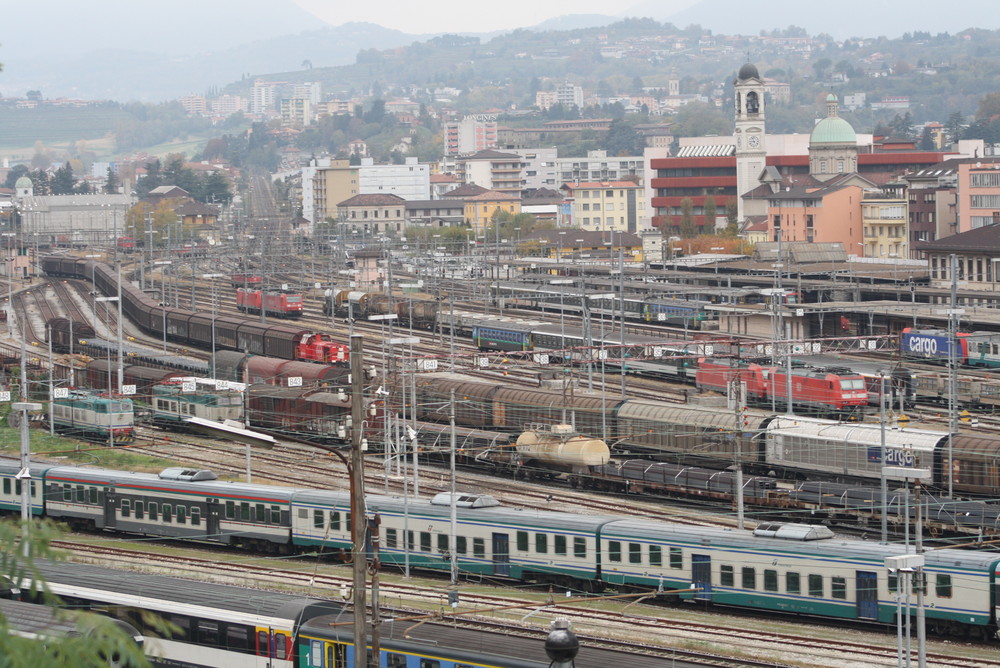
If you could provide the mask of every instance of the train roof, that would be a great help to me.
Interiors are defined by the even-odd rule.
[[[604,525],[602,532],[605,539],[619,539],[623,541],[642,539],[686,543],[709,552],[715,548],[730,551],[735,549],[757,554],[763,550],[810,557],[820,554],[830,562],[840,558],[854,560],[860,559],[872,562],[872,568],[884,568],[884,558],[912,552],[902,545],[838,537],[813,540],[757,535],[753,532],[739,529],[681,525],[639,520],[619,519]],[[925,551],[927,566],[932,569],[935,565],[962,568],[992,575],[994,568],[1000,565],[1000,554],[978,551],[951,549]]]
[[[618,419],[639,420],[651,420],[673,424],[709,427],[716,427],[721,430],[741,428],[742,420],[734,409],[705,407],[687,404],[666,404],[661,401],[642,399],[630,399],[619,406],[617,413]],[[763,420],[769,413],[755,409],[741,411],[741,414],[751,415],[758,420]],[[755,421],[755,427],[759,423]]]
[[[900,360],[868,360],[855,358],[845,359],[835,355],[795,355],[793,361],[816,367],[848,367],[855,373],[868,376],[876,376],[880,371],[884,372],[888,381],[894,373],[899,373],[907,370],[900,364]]]
[[[508,508],[501,505],[481,508],[457,507],[458,520],[466,524],[471,523],[538,531],[547,528],[562,531],[595,531],[612,519],[606,516],[577,514],[536,509]],[[434,505],[429,498],[406,499],[402,497],[368,494],[366,498],[367,511],[399,515],[408,514],[411,520],[422,517],[446,520],[450,517],[450,505]],[[350,500],[348,493],[319,490],[300,490],[294,495],[293,503],[299,505],[333,506],[348,508]],[[478,496],[475,492],[459,491],[456,495]]]
[[[110,469],[66,466],[49,467],[45,473],[45,478],[54,482],[61,482],[91,484],[111,484],[120,489],[146,489],[218,497],[225,500],[246,501],[256,503],[287,503],[296,489],[279,486],[249,484],[242,482],[214,480],[194,483],[178,480],[172,477],[164,478],[159,474],[115,471]]]
[[[423,657],[451,660],[457,666],[469,664],[496,666],[507,668],[548,668],[552,663],[545,653],[545,637],[526,637],[498,632],[486,632],[442,622],[427,622],[414,629],[414,621],[387,620],[379,626],[380,643],[384,650],[419,653]],[[634,653],[621,649],[592,647],[584,640],[575,659],[575,665],[588,667],[607,666],[628,666],[632,668],[661,668],[670,655],[669,648],[660,652],[646,648]],[[304,636],[350,640],[353,633],[353,617],[348,611],[343,614],[318,617],[303,624],[300,631]]]
[[[766,427],[768,435],[781,435],[793,438],[808,438],[816,441],[834,443],[866,443],[881,446],[882,429],[880,425],[867,423],[843,423],[831,420],[793,416],[776,416]],[[933,453],[938,443],[948,436],[946,432],[909,428],[887,427],[885,431],[887,447],[903,448],[919,452]]]
[[[295,626],[300,619],[337,612],[341,606],[333,601],[284,593],[265,591],[157,575],[150,575],[77,563],[37,561],[38,570],[53,592],[61,596],[86,596],[88,592],[99,592],[109,602],[139,607],[157,612],[173,610],[179,605],[223,611],[230,620],[254,623],[262,617],[276,620],[276,626]]]

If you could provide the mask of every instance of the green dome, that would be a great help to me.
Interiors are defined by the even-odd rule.
[[[810,137],[810,144],[857,144],[857,136],[851,125],[844,119],[837,117],[827,117],[815,125]]]
[[[21,176],[16,180],[15,184],[15,188],[19,189],[28,188],[33,186],[33,182],[29,177],[25,176]]]

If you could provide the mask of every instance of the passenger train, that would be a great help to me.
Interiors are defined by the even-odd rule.
[[[614,516],[584,515],[527,509],[506,509],[491,497],[463,493],[457,500],[456,540],[451,542],[450,496],[444,493],[431,500],[372,495],[366,498],[367,511],[379,517],[380,560],[387,566],[407,561],[414,567],[447,571],[453,549],[463,574],[507,578],[587,591],[621,587],[664,591],[674,599],[815,617],[894,623],[901,580],[884,566],[885,558],[899,555],[901,547],[836,537],[826,527],[802,525],[762,526],[753,531],[679,525]],[[216,543],[274,553],[311,552],[350,554],[351,544],[350,495],[346,492],[309,490],[220,481],[208,471],[169,469],[158,475],[89,468],[35,464],[31,472],[33,511],[78,527]],[[952,637],[996,638],[1000,554],[942,548],[925,553],[927,628]],[[296,636],[296,625],[312,618],[294,609],[272,606],[240,621],[238,651],[245,662],[265,651],[275,666],[292,666],[296,658],[289,641]],[[18,511],[18,461],[0,462],[0,509]],[[331,631],[314,626],[308,635],[308,666],[326,666],[327,646],[313,644],[314,634]],[[210,626],[215,638],[223,638],[223,623]],[[200,594],[201,586],[183,592]],[[177,590],[156,589],[177,596]],[[82,586],[74,576],[70,586]],[[250,664],[209,663],[218,666]]]

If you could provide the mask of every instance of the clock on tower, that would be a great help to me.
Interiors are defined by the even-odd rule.
[[[759,135],[750,135],[748,139],[748,143],[749,147],[754,149],[759,148],[761,143]]]

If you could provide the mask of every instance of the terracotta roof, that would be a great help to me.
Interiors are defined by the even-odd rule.
[[[1000,224],[993,224],[933,241],[915,243],[916,250],[939,252],[967,252],[974,251],[981,252],[1000,253]]]
[[[206,216],[218,216],[219,212],[218,208],[195,201],[188,201],[178,206],[174,210],[178,215],[187,216],[195,216],[199,215]]]
[[[466,201],[520,201],[521,198],[517,195],[495,190],[486,190],[482,193],[465,198]]]
[[[397,195],[384,193],[374,193],[370,194],[360,194],[338,203],[337,206],[372,206],[395,205],[405,204],[405,200]]]
[[[471,184],[465,184],[442,195],[445,198],[465,198],[475,196],[487,191],[488,189],[478,185],[469,183]]]
[[[456,183],[460,181],[457,176],[453,174],[433,174],[429,176],[430,183]]]

